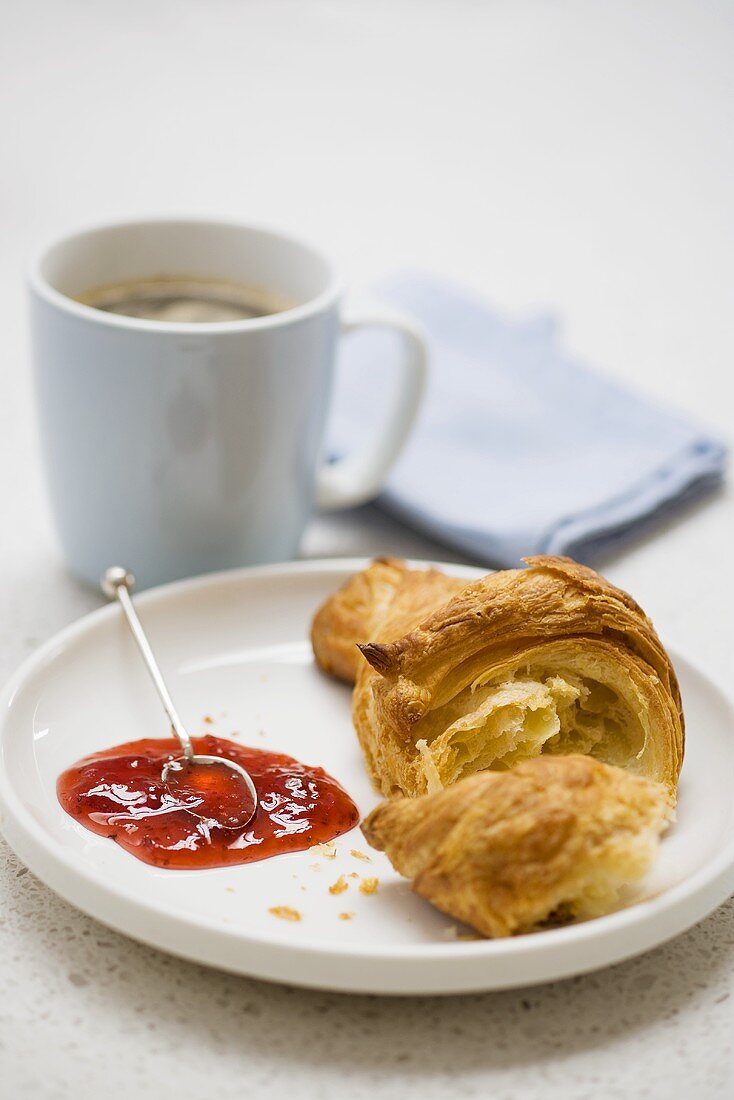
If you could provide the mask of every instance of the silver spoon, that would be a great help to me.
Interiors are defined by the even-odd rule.
[[[122,567],[117,566],[107,569],[100,582],[103,593],[110,599],[116,599],[120,605],[172,727],[173,732],[181,745],[182,755],[165,763],[161,777],[165,784],[172,772],[182,771],[187,765],[224,765],[236,773],[244,782],[252,801],[252,808],[249,813],[245,810],[235,825],[229,827],[241,828],[248,824],[257,811],[258,797],[252,778],[245,768],[236,762],[225,757],[195,754],[191,739],[177,712],[132,601],[131,594],[135,581],[134,575]]]

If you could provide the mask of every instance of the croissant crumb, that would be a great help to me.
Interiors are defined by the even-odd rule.
[[[319,843],[313,846],[309,849],[309,853],[331,860],[335,859],[337,855],[337,848],[333,841],[328,841],[330,842]]]
[[[282,905],[278,906],[270,907],[268,911],[274,916],[280,919],[293,922],[299,922],[302,918],[301,912],[289,906]]]

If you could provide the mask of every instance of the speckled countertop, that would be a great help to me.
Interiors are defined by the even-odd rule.
[[[43,493],[28,374],[20,272],[30,247],[63,226],[148,211],[200,211],[289,226],[325,243],[357,281],[406,264],[438,268],[473,284],[510,312],[550,304],[563,314],[567,344],[585,358],[731,435],[732,292],[731,117],[734,16],[728,3],[658,2],[605,5],[416,0],[209,1],[151,0],[143,6],[26,0],[5,13],[0,80],[4,159],[0,280],[3,343],[0,412],[0,676],[4,677],[41,641],[100,602],[68,577],[59,560]],[[717,1100],[734,1095],[734,905],[725,905],[693,930],[639,959],[578,979],[528,990],[448,999],[384,999],[311,993],[215,973],[139,945],[81,915],[35,880],[0,841],[0,1097],[4,1100],[189,1097],[420,1098],[473,1096],[509,1100],[657,1097]],[[633,592],[669,639],[679,643],[723,683],[732,683],[734,497],[728,489],[604,565],[610,578]],[[451,556],[368,509],[314,523],[304,543],[309,556],[391,552],[433,557]]]
[[[723,1097],[729,1096],[732,1082],[731,975],[734,968],[734,910],[729,905],[669,945],[602,973],[523,991],[456,998],[393,999],[322,994],[264,984],[199,968],[129,941],[76,912],[33,878],[4,849],[1,868],[3,895],[3,993],[0,1021],[1,1056],[16,1090],[1,1095],[15,1098],[117,1095],[124,1085],[125,1096],[215,1096],[225,1100],[254,1095],[312,1097],[485,1097],[532,1100],[548,1097]]]

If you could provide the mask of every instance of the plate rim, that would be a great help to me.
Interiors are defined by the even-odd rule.
[[[116,615],[116,606],[110,603],[87,613],[60,630],[29,655],[12,673],[0,693],[0,827],[10,847],[36,876],[73,906],[122,933],[178,956],[202,962],[201,950],[178,950],[160,937],[131,932],[124,913],[117,922],[109,916],[109,904],[116,904],[142,918],[149,912],[177,931],[204,932],[226,944],[269,949],[314,960],[326,955],[332,960],[417,964],[482,961],[523,957],[529,962],[556,949],[560,958],[574,945],[590,947],[599,939],[602,956],[598,961],[549,968],[551,977],[562,977],[597,969],[651,949],[690,928],[734,893],[734,835],[715,856],[681,882],[653,897],[590,921],[513,938],[421,944],[338,944],[326,939],[294,944],[280,935],[226,926],[206,914],[193,919],[173,912],[152,897],[136,898],[104,881],[74,858],[23,806],[4,765],[6,733],[15,696],[31,676],[41,673],[51,658]],[[364,568],[373,557],[341,557],[314,559],[226,570],[177,581],[142,591],[135,599],[142,607],[170,600],[191,591],[284,575],[329,573],[346,574]],[[538,978],[528,977],[499,983],[489,975],[474,981],[463,979],[454,988],[444,980],[437,989],[429,981],[412,985],[404,993],[427,992],[445,993],[526,985],[551,979],[545,973]],[[684,665],[734,714],[734,699],[677,647],[670,647],[674,665]],[[290,984],[358,992],[403,993],[375,984],[321,982],[289,978]],[[471,581],[491,571],[459,563],[412,560],[410,565],[437,567]],[[259,975],[252,967],[207,959],[207,964],[267,979],[272,966]],[[79,900],[79,894],[90,890],[105,899],[105,916],[96,905]],[[623,941],[628,930],[637,929],[635,942],[606,951],[605,940]],[[63,872],[64,881],[60,883],[49,862]],[[666,925],[663,931],[653,929],[659,923]]]

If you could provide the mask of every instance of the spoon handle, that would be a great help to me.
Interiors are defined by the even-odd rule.
[[[130,594],[135,582],[134,576],[122,567],[110,567],[101,579],[101,590],[111,599],[117,599],[124,613],[127,623],[139,649],[156,690],[171,724],[174,734],[178,739],[185,757],[190,760],[194,754],[192,742],[177,712],[132,601]]]

